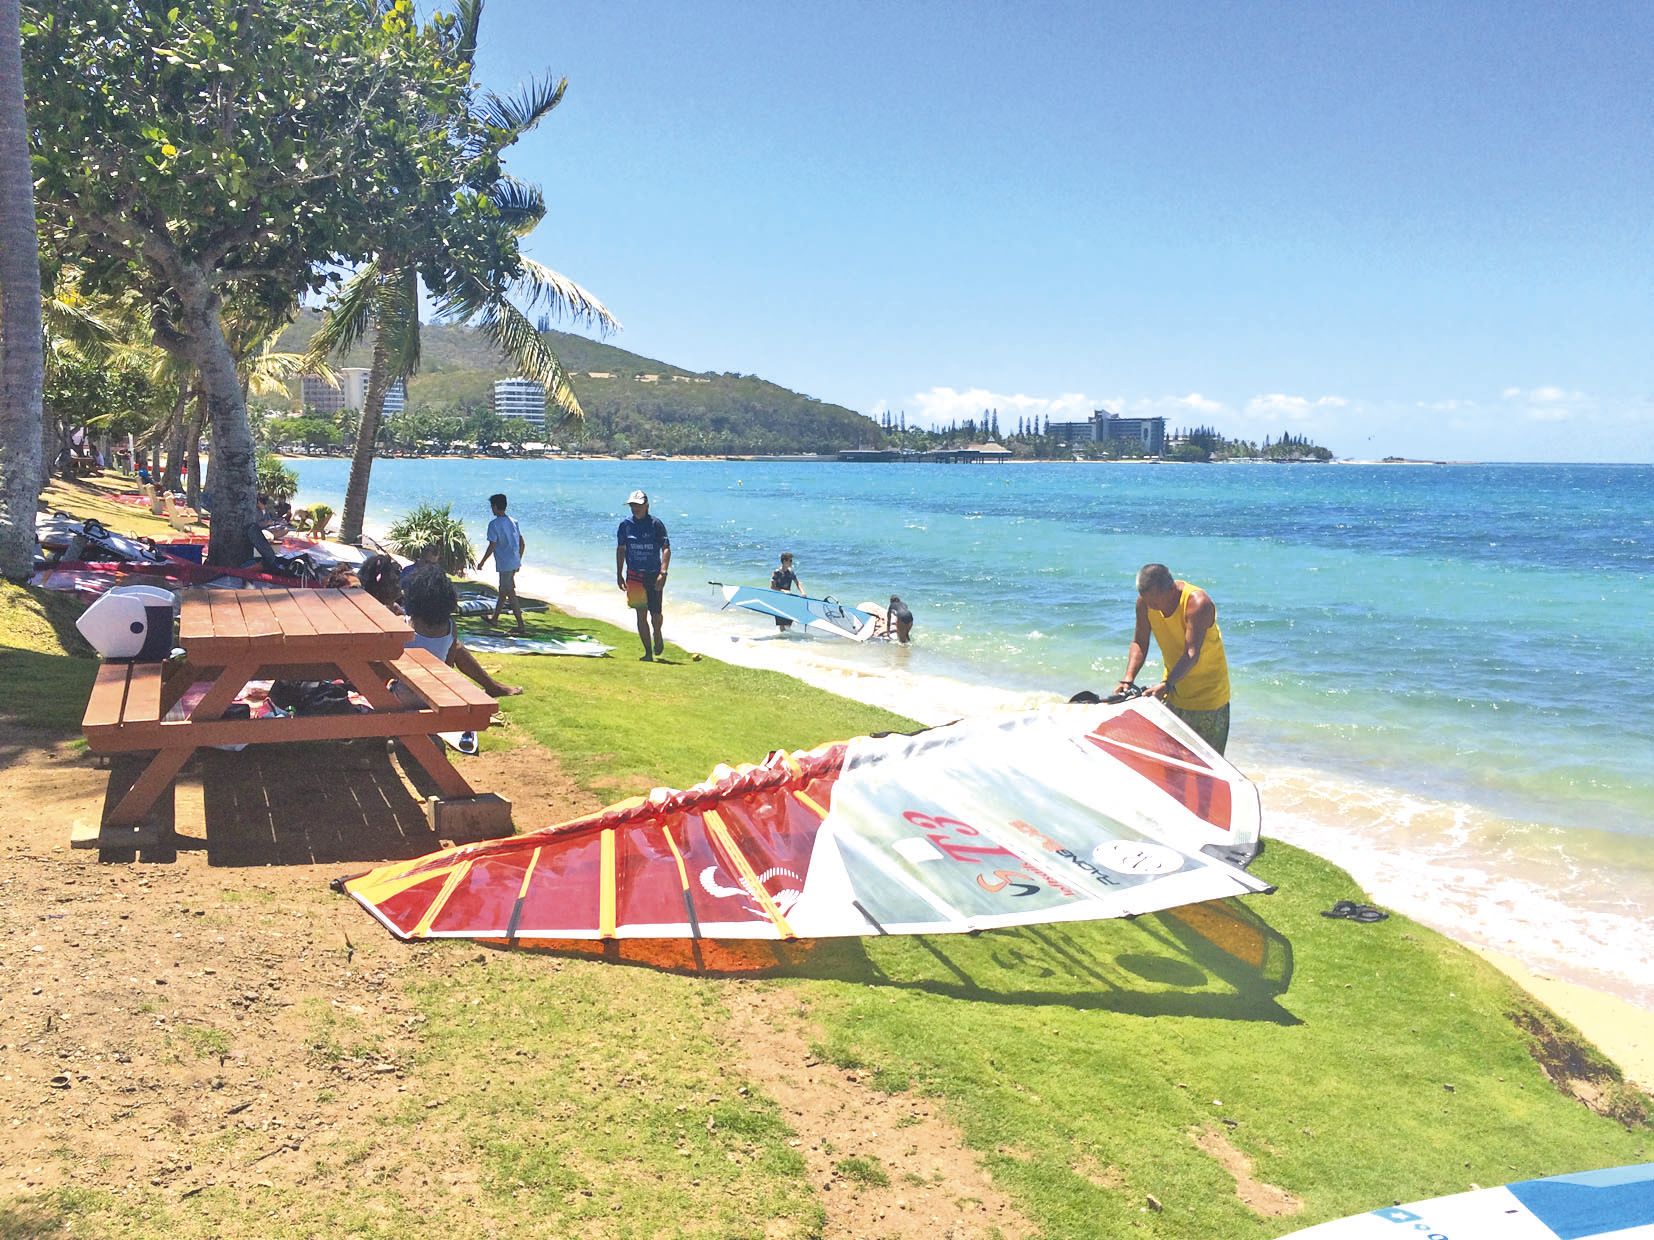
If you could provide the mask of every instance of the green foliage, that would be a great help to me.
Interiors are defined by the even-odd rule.
[[[669,454],[832,453],[844,448],[879,446],[886,438],[876,422],[851,410],[789,390],[752,375],[690,371],[572,333],[547,330],[545,339],[570,373],[586,416],[578,426],[559,427],[553,413],[543,439],[568,451],[607,452],[648,449]],[[481,335],[462,326],[431,324],[421,329],[421,371],[408,380],[408,412],[390,419],[400,424],[393,433],[397,451],[419,451],[412,444],[433,439],[423,451],[445,451],[456,444],[476,444],[477,437],[402,421],[411,418],[465,416],[465,411],[486,409],[494,381],[516,374]],[[317,328],[319,317],[307,311],[282,338],[279,348],[302,351]],[[368,365],[371,351],[361,345],[344,356],[342,365]],[[659,375],[658,383],[639,382],[641,375]],[[589,372],[613,374],[612,379],[592,379]]]
[[[272,453],[258,457],[257,468],[258,490],[277,503],[291,499],[297,492],[299,483],[297,474]]]
[[[396,0],[368,22],[360,0],[323,0],[255,6],[221,3],[181,6],[162,0],[53,0],[24,4],[24,59],[37,201],[48,251],[79,268],[89,293],[134,294],[148,313],[157,344],[200,373],[212,430],[216,512],[209,561],[235,563],[246,556],[255,482],[254,447],[236,361],[220,310],[227,301],[259,322],[290,318],[304,293],[326,287],[339,267],[369,257],[372,225],[389,207],[444,176],[445,126],[424,123],[449,112],[465,86],[468,68],[436,52],[451,33],[417,28],[411,2]]]
[[[419,506],[393,524],[387,532],[387,543],[397,554],[415,560],[427,545],[434,542],[441,548],[440,562],[446,573],[455,574],[465,572],[474,560],[473,548],[462,521],[453,515],[451,504],[439,506],[427,503]]]

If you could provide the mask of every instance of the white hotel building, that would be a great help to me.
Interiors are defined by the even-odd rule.
[[[498,417],[522,419],[530,423],[537,429],[543,430],[545,422],[545,390],[543,385],[535,381],[518,377],[499,380],[494,383],[490,404],[492,410]]]

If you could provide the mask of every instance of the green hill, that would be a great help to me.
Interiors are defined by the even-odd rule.
[[[551,430],[547,438],[570,450],[625,452],[647,450],[678,454],[821,453],[880,444],[884,436],[873,419],[750,375],[691,371],[572,333],[549,331],[544,334],[568,371],[587,416],[585,426]],[[494,382],[515,372],[478,333],[466,327],[434,324],[422,329],[422,367],[408,382],[409,409],[486,407]],[[281,337],[280,349],[302,351],[319,326],[319,315],[308,311]],[[344,365],[368,366],[371,350],[363,343],[345,359]]]

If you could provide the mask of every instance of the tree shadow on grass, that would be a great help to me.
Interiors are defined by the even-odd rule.
[[[1187,1016],[1293,1025],[1299,1020],[1276,1001],[1290,986],[1294,966],[1291,942],[1242,901],[1226,899],[1121,921],[1024,927],[957,936],[892,936],[876,939],[836,939],[801,942],[640,940],[519,944],[561,956],[592,958],[696,976],[825,980],[918,991],[968,1001],[1014,1006],[1054,1006],[1146,1016]]]

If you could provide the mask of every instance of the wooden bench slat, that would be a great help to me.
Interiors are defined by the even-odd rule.
[[[399,634],[405,641],[413,634],[411,627],[406,619],[393,613],[364,590],[357,588],[347,588],[341,591],[341,596],[353,605],[382,632]]]
[[[488,705],[494,703],[494,699],[483,689],[457,668],[445,664],[431,656],[429,667],[433,675],[463,700],[473,705]],[[420,650],[419,654],[429,654]]]
[[[158,722],[161,717],[161,703],[163,679],[163,666],[159,663],[131,664],[126,698],[122,713],[122,724]]]
[[[246,627],[238,604],[230,591],[214,590],[209,592],[207,602],[211,617],[212,637],[215,642],[227,646],[245,647],[247,638]]]
[[[285,638],[312,637],[317,633],[315,627],[310,621],[305,611],[288,590],[265,591],[267,602],[280,624]]]
[[[463,706],[394,712],[388,711],[331,715],[309,715],[254,720],[170,721],[125,724],[117,728],[87,732],[88,748],[95,753],[161,750],[228,744],[252,744],[379,737],[417,736],[450,731],[480,731],[490,726],[491,713],[479,707]]]
[[[449,708],[469,705],[465,698],[445,683],[429,664],[436,661],[428,652],[420,650],[409,650],[390,664],[393,673],[407,681],[412,688],[434,707]]]
[[[352,635],[382,635],[383,631],[359,609],[341,595],[340,591],[326,590],[311,591],[333,615],[335,628]]]
[[[105,662],[99,668],[83,720],[83,729],[117,727],[121,719],[131,664]]]
[[[192,639],[211,638],[213,634],[212,619],[208,600],[210,592],[197,588],[183,592],[180,619],[180,643],[187,647]]]
[[[249,640],[261,646],[280,640],[283,629],[264,591],[250,590],[237,592],[243,620]]]

